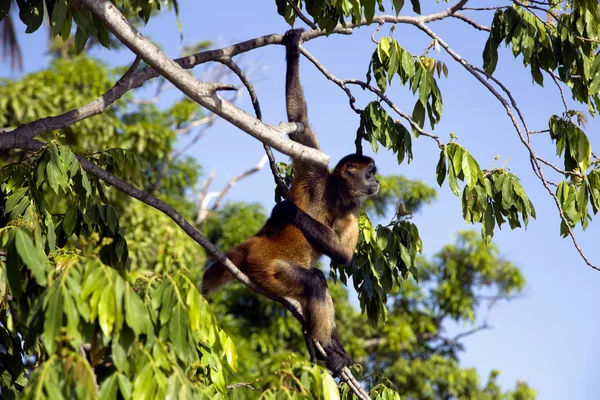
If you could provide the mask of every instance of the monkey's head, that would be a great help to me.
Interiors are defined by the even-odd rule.
[[[362,201],[368,196],[376,194],[379,189],[379,182],[375,176],[377,169],[375,165],[374,160],[369,157],[357,154],[350,154],[341,159],[333,170],[332,175],[340,178],[346,188],[347,194],[350,198]]]

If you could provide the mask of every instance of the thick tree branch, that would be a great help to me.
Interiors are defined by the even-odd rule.
[[[123,96],[127,91],[141,87],[146,81],[160,76],[160,72],[152,67],[147,67],[133,74],[134,67],[130,69],[132,73],[120,79],[116,85],[99,98],[79,108],[57,116],[44,118],[21,126],[1,136],[3,141],[13,140],[15,145],[24,143],[29,139],[52,130],[62,129],[91,116],[102,113],[105,109]],[[171,61],[184,69],[190,69],[200,64],[224,58],[229,58],[252,50],[270,45],[282,43],[283,36],[278,34],[271,34],[235,44],[221,49],[209,50],[189,56],[176,59]],[[390,23],[403,23],[415,25],[419,23],[426,23],[440,20],[454,15],[458,10],[463,9],[467,1],[463,0],[451,7],[438,13],[415,17],[386,15],[376,16],[373,20],[377,24]],[[351,34],[353,29],[367,24],[366,18],[355,24],[348,21],[345,25],[337,25],[332,33],[341,34]],[[326,35],[324,31],[315,29],[303,33],[301,41],[305,42]],[[91,0],[85,0],[95,6],[98,12],[104,13],[103,7],[107,3],[103,1],[97,3]],[[117,12],[112,14],[117,16],[121,27],[128,22]],[[130,27],[129,32],[130,36],[142,38],[135,30]],[[239,109],[229,106],[223,112],[239,111]],[[243,120],[251,125],[248,114]],[[273,145],[277,149],[288,155],[288,153]],[[16,138],[23,134],[21,139]],[[286,149],[295,151],[297,149]],[[324,160],[314,160],[320,162]]]
[[[110,1],[106,0],[80,0],[96,17],[100,19],[119,40],[189,97],[207,109],[220,116],[247,133],[264,143],[277,149],[283,153],[305,161],[323,165],[327,165],[329,160],[328,156],[318,150],[304,146],[287,138],[282,137],[279,131],[273,127],[264,124],[217,95],[216,91],[221,88],[223,84],[207,83],[201,82],[185,71],[153,44],[145,38],[133,27]]]

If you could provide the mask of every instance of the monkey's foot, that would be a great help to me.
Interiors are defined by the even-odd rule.
[[[326,364],[327,368],[333,372],[333,376],[336,377],[338,376],[343,368],[352,365],[352,361],[349,355],[345,350],[339,343],[334,342],[329,345],[323,348],[327,354]]]

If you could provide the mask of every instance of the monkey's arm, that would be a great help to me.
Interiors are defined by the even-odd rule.
[[[321,223],[299,208],[291,201],[287,200],[280,203],[273,208],[272,218],[293,224],[302,232],[311,245],[340,264],[348,264],[352,259],[356,245],[358,236],[357,226],[353,228],[352,224],[356,225],[357,220],[351,221],[341,221],[337,223],[339,229],[333,229],[326,225]]]

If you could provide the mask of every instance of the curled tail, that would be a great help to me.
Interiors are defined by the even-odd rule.
[[[219,262],[215,262],[208,266],[208,267],[204,273],[202,283],[202,294],[206,295],[214,292],[231,281],[234,277],[225,266]],[[245,253],[244,249],[241,245],[226,253],[227,258],[232,261],[232,263],[242,270],[245,262]]]

